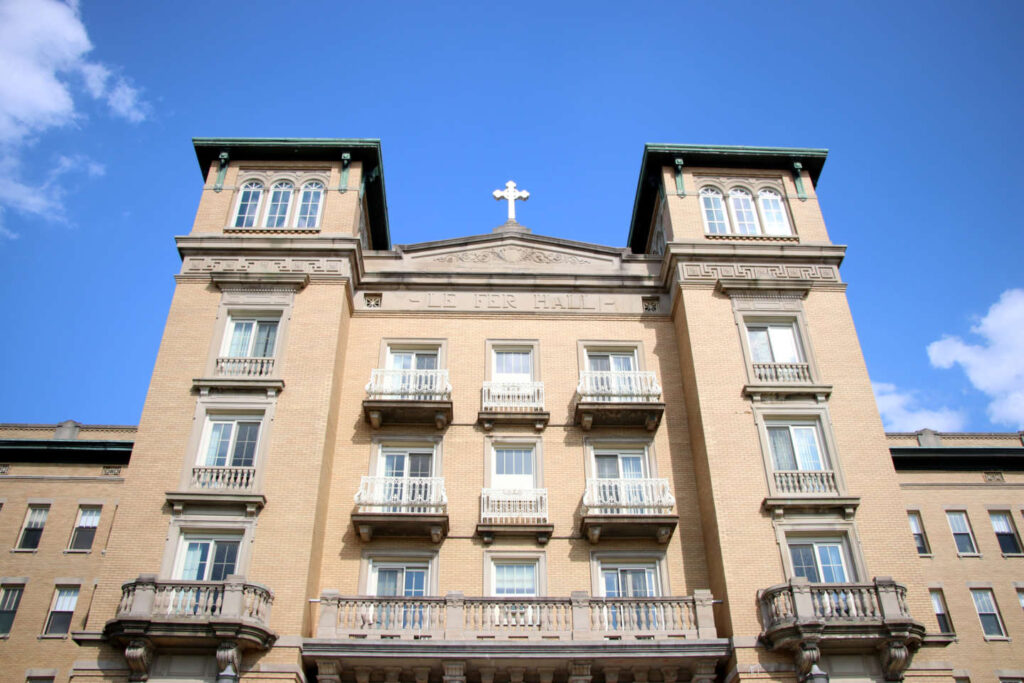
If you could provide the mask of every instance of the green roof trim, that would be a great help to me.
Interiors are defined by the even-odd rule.
[[[675,159],[682,159],[686,167],[713,167],[747,169],[775,169],[792,171],[794,162],[799,162],[810,174],[812,182],[816,185],[828,154],[828,149],[815,148],[765,147],[655,143],[645,143],[644,150],[631,219],[627,246],[635,253],[643,253],[645,248],[657,193],[658,175],[662,166],[675,166]]]
[[[230,161],[244,160],[261,161],[296,160],[311,160],[340,161],[342,153],[348,153],[351,159],[361,161],[364,166],[364,178],[369,178],[376,172],[377,182],[368,183],[367,192],[373,245],[375,249],[387,250],[391,248],[389,223],[380,139],[371,138],[238,138],[196,137],[192,140],[200,170],[204,180],[211,163],[217,160],[222,152],[227,152]]]
[[[0,439],[0,460],[5,462],[34,463],[58,462],[63,463],[115,464],[128,464],[133,449],[134,441],[37,439]]]

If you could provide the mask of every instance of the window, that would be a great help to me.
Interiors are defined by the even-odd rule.
[[[734,230],[737,234],[748,235],[755,235],[761,232],[755,207],[750,192],[737,188],[731,190],[729,194],[729,200],[734,226]]]
[[[522,490],[535,488],[535,466],[534,447],[527,445],[495,445],[494,450],[494,474],[492,480],[492,488],[504,490]]]
[[[594,449],[594,471],[596,476],[590,485],[590,500],[585,502],[589,506],[598,508],[597,514],[644,514],[649,511],[645,506],[651,504],[664,504],[665,500],[658,500],[661,489],[651,485],[646,450],[641,448],[637,449],[617,448],[619,449]]]
[[[209,467],[253,467],[261,422],[259,418],[252,416],[242,417],[208,416],[203,443],[200,453],[199,465]]]
[[[425,349],[408,349],[388,348],[388,368],[395,370],[434,370],[438,368],[438,352],[437,348]]]
[[[940,633],[955,633],[948,611],[942,590],[938,589],[932,589],[929,593],[938,624]]]
[[[791,231],[780,194],[774,190],[762,189],[758,194],[765,235],[790,235]]]
[[[79,508],[77,521],[72,534],[69,546],[69,550],[90,550],[92,546],[98,525],[101,513],[101,507],[89,507],[83,506]]]
[[[285,181],[280,181],[273,185],[270,192],[270,200],[265,223],[265,227],[272,228],[281,228],[286,226],[293,192],[293,186],[291,182]]]
[[[536,562],[495,561],[492,565],[493,577],[494,595],[500,597],[534,597],[538,596],[537,566]]]
[[[79,594],[79,587],[58,587],[55,592],[53,602],[46,623],[44,635],[64,635],[69,632],[73,615]]]
[[[428,564],[417,564],[373,561],[369,589],[370,594],[380,597],[414,598],[426,596],[428,583]],[[369,608],[374,611],[370,618],[377,628],[419,628],[430,624],[430,611],[433,607],[412,603],[400,604],[394,607],[382,606]]]
[[[432,477],[433,471],[433,450],[428,448],[390,447],[381,447],[379,472],[384,478],[379,491],[382,498],[378,503],[390,506],[385,511],[400,513],[427,513],[440,503],[439,494],[442,487],[436,486]]]
[[[714,188],[701,188],[700,195],[706,234],[729,234],[729,226],[727,220],[721,192]]]
[[[629,597],[658,597],[660,593],[657,568],[655,563],[622,564],[601,562],[601,587],[604,596],[612,598]]]
[[[788,541],[794,576],[804,578],[813,583],[845,583],[850,581],[845,545],[840,539],[809,540],[800,539]]]
[[[188,534],[183,536],[176,574],[178,579],[193,581],[223,581],[230,575],[236,573],[241,537],[235,536],[194,535]]]
[[[1024,609],[1024,588],[1017,588],[1017,595],[1019,603],[1022,609]]]
[[[908,511],[908,520],[919,555],[926,555],[930,553],[930,549],[927,540],[923,527],[922,521],[919,513],[915,511]]]
[[[588,372],[583,381],[587,401],[619,401],[640,400],[651,391],[643,385],[640,377],[637,373],[638,363],[635,349],[625,349],[613,351],[594,350],[588,349],[586,353],[586,364]]]
[[[1022,554],[1021,544],[1012,520],[1010,513],[1005,511],[991,511],[990,516],[991,522],[1002,553],[1007,554]]]
[[[777,471],[820,471],[830,469],[828,462],[824,456],[820,444],[820,436],[817,424],[808,424],[794,423],[792,424],[768,424],[767,430],[773,464]]]
[[[993,593],[991,589],[971,589],[971,593],[984,633],[986,637],[1005,637],[1005,631],[998,610]]]
[[[947,516],[954,538],[958,553],[962,555],[966,554],[969,555],[977,554],[977,549],[967,516],[966,511],[947,511]]]
[[[263,192],[263,184],[257,181],[252,181],[244,183],[238,196],[239,200],[234,227],[239,228],[250,228],[255,225]]]
[[[49,505],[29,505],[22,531],[19,540],[18,549],[27,550],[33,550],[38,548],[48,514],[49,510]]]
[[[279,324],[279,320],[275,318],[237,318],[232,316],[222,352],[224,356],[234,358],[273,358]]]
[[[23,586],[5,585],[0,588],[0,635],[5,635],[10,633],[17,611],[23,591]]]
[[[446,378],[442,380],[442,373],[437,372],[439,365],[439,351],[438,347],[424,348],[404,348],[388,347],[387,372],[383,378],[384,385],[381,390],[384,395],[399,398],[412,398],[428,400],[433,396],[442,396],[445,392]]]
[[[503,348],[494,350],[493,354],[494,368],[492,378],[494,382],[505,383],[525,383],[533,381],[533,373],[532,352],[528,349]]]
[[[752,362],[756,364],[769,363],[799,363],[804,362],[801,353],[801,346],[794,322],[773,324],[765,323],[752,323],[747,325],[748,338]]]
[[[323,183],[314,181],[305,184],[302,189],[297,220],[296,227],[301,228],[316,228],[319,220],[322,202],[324,187]]]

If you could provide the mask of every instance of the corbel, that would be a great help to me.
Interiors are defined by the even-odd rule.
[[[214,191],[218,193],[222,191],[225,177],[229,160],[229,154],[226,152],[221,152],[218,156],[219,166],[214,188]]]
[[[344,193],[348,191],[348,184],[351,158],[351,154],[346,152],[341,155],[342,169],[338,190],[340,193]]]
[[[793,162],[793,168],[794,178],[798,199],[805,202],[808,198],[803,181],[802,172],[803,167],[801,162]]]
[[[676,194],[680,197],[685,197],[686,195],[684,184],[683,173],[684,160],[681,158],[677,158],[674,160],[675,166],[675,174]]]

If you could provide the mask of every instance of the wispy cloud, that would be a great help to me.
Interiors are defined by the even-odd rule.
[[[914,431],[927,428],[937,431],[958,431],[964,429],[966,422],[966,415],[961,411],[947,408],[931,409],[920,406],[916,391],[901,390],[894,384],[877,382],[872,384],[878,406],[886,429],[890,431]]]
[[[114,68],[87,58],[93,47],[79,13],[77,2],[68,3],[57,0],[0,0],[0,237],[17,237],[4,224],[4,212],[10,210],[54,221],[64,221],[63,190],[53,177],[79,171],[95,177],[100,166],[82,157],[60,157],[55,170],[42,182],[28,180],[24,177],[21,152],[47,130],[72,124],[81,118],[74,98],[81,95],[103,102],[113,116],[135,123],[145,120],[149,110],[138,89]]]
[[[968,343],[958,336],[947,335],[927,347],[930,362],[936,367],[947,369],[959,363],[973,387],[989,396],[988,414],[992,423],[1003,424],[1019,429],[1024,428],[1024,289],[1011,289],[1004,292],[970,330],[980,343]]]

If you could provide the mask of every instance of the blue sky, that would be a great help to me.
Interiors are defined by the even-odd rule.
[[[53,0],[0,0],[0,287],[7,333],[0,337],[6,387],[0,402],[0,421],[134,423],[139,417],[180,262],[172,238],[190,230],[202,182],[189,139],[194,136],[376,137],[382,139],[393,243],[406,243],[487,232],[504,220],[504,208],[489,195],[511,177],[532,194],[518,218],[540,234],[621,246],[625,243],[643,142],[828,147],[831,153],[817,189],[832,239],[850,247],[842,270],[864,353],[890,429],[1024,430],[1024,285],[1021,274],[1022,96],[1024,2],[777,2],[531,3],[207,3],[83,2],[75,8]]]

